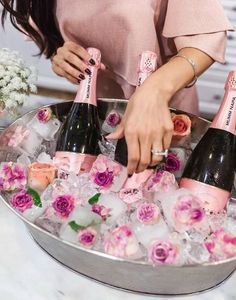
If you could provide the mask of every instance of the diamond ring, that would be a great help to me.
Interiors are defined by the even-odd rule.
[[[168,149],[164,150],[166,151],[161,151],[157,149],[151,149],[151,153],[154,155],[160,156],[164,156],[167,157],[168,153]]]

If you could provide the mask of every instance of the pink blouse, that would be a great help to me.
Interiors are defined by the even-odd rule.
[[[192,47],[200,49],[217,61],[223,63],[226,49],[226,30],[234,30],[225,15],[222,7],[218,0],[121,0],[105,0],[101,1],[93,0],[66,0],[57,0],[56,13],[58,25],[65,41],[71,40],[85,47],[98,47],[101,51],[104,64],[109,68],[105,74],[101,74],[102,81],[99,85],[102,91],[98,96],[120,97],[117,83],[121,86],[125,98],[129,98],[134,91],[137,78],[137,68],[139,55],[142,51],[149,50],[157,53],[159,66],[166,62],[169,57],[175,54],[184,47]],[[171,106],[194,113],[198,112],[197,97],[195,88],[180,90],[172,99]]]

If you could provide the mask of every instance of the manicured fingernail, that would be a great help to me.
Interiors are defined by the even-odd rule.
[[[80,84],[81,80],[78,79],[77,82],[78,80],[78,84]]]
[[[83,80],[85,79],[85,76],[82,74],[81,75],[80,73],[79,78]]]
[[[95,65],[97,63],[93,60],[95,59],[90,59],[89,62],[91,65]]]
[[[87,68],[86,70],[85,68],[85,72],[89,75],[91,75],[91,71]]]
[[[132,174],[128,174],[128,178],[131,178],[132,176]]]

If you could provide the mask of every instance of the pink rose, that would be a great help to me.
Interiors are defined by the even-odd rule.
[[[180,170],[181,164],[181,163],[177,155],[178,154],[173,153],[169,153],[166,159],[165,164],[165,170],[169,172],[175,172]]]
[[[176,190],[178,187],[176,180],[174,175],[166,171],[160,170],[159,170],[149,179],[145,186],[145,190],[149,191],[150,192],[167,192],[171,190]]]
[[[180,137],[186,136],[190,134],[191,130],[191,119],[186,115],[182,114],[176,115],[177,114],[172,114],[172,120],[174,127],[174,129],[173,136]]]
[[[26,168],[20,164],[15,163],[11,162],[5,162],[7,163],[2,163],[0,166],[0,190],[11,191],[19,189],[24,189],[27,183],[27,175]]]
[[[97,204],[93,204],[92,207],[92,212],[93,212],[101,216],[104,222],[105,221],[106,221],[107,218],[112,209],[110,208],[106,208],[105,206]]]
[[[160,216],[160,212],[159,208],[156,204],[147,202],[140,204],[137,209],[136,215],[138,220],[142,223],[147,224],[154,224],[158,221]]]
[[[52,112],[50,108],[41,108],[43,109],[39,109],[36,116],[37,116],[37,119],[42,123],[46,123],[50,120],[52,116]]]
[[[141,190],[134,188],[123,188],[125,189],[121,189],[119,193],[119,196],[125,203],[130,204],[137,202],[143,199],[143,194]]]
[[[106,119],[107,124],[112,127],[114,127],[118,125],[120,123],[121,119],[121,118],[118,112],[114,111],[110,113],[109,114]]]
[[[80,230],[78,234],[78,239],[80,243],[86,247],[90,247],[94,245],[95,241],[96,241],[97,231],[90,227],[88,227],[88,228]]]
[[[75,200],[73,196],[69,194],[64,194],[66,195],[59,195],[53,200],[52,205],[52,206],[56,212],[59,216],[64,218],[68,218],[75,206]]]
[[[151,245],[148,250],[148,258],[150,262],[156,264],[156,265],[163,264],[174,264],[176,261],[178,253],[178,250],[176,246],[170,242],[168,241],[154,241]]]
[[[173,208],[173,218],[176,225],[182,227],[190,228],[195,224],[201,222],[205,215],[205,213],[200,201],[198,198],[192,195],[185,195],[179,197]]]
[[[105,172],[97,172],[94,177],[94,182],[98,185],[104,188],[106,188],[110,187],[113,181],[113,172],[109,172],[107,169]]]
[[[90,171],[90,174],[93,181],[98,185],[103,188],[109,188],[113,183],[114,177],[119,175],[122,170],[122,168],[118,163],[114,162],[110,159],[107,157],[103,155],[99,155],[93,165]]]
[[[213,233],[205,243],[205,245],[208,250],[213,257],[213,258],[217,260],[220,259],[224,259],[236,256],[236,236],[234,236],[230,234],[223,229],[220,229]]]
[[[112,255],[119,257],[132,257],[137,256],[140,250],[138,243],[129,225],[122,225],[113,230],[111,233],[106,233],[103,238],[103,241],[104,251],[109,254]]]
[[[20,191],[14,194],[10,200],[10,203],[12,206],[13,207],[22,213],[27,209],[31,208],[32,207],[34,203],[31,194],[27,193],[28,192],[24,190],[20,190]]]

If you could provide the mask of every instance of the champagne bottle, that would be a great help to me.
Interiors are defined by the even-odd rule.
[[[99,50],[94,48],[87,48],[88,52],[96,63],[94,66],[87,66],[91,74],[87,75],[85,79],[81,81],[77,94],[67,118],[63,125],[57,142],[55,160],[58,166],[65,171],[78,174],[82,172],[89,172],[97,156],[100,152],[98,142],[101,136],[100,133],[100,128],[97,108],[96,89],[97,73],[101,63],[101,54]]]
[[[229,73],[225,86],[225,94],[219,110],[214,119],[210,127],[200,141],[192,153],[186,165],[180,182],[180,186],[190,189],[199,196],[207,210],[213,212],[218,212],[224,209],[230,197],[231,191],[233,185],[234,175],[235,153],[235,138],[236,112],[236,72],[233,71]]]
[[[157,57],[156,53],[149,51],[145,51],[140,55],[140,59],[138,69],[138,74],[136,87],[139,88],[148,77],[156,70],[157,66]],[[127,145],[124,137],[123,139],[118,140],[115,153],[115,160],[124,166],[127,166],[128,160],[128,156]]]

